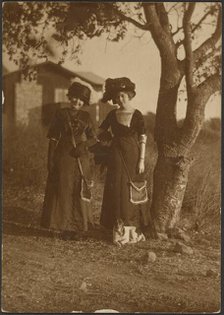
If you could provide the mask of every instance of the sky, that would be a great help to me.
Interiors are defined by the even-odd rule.
[[[106,42],[106,40],[101,38],[94,39],[85,43],[83,54],[81,59],[82,65],[78,67],[72,64],[72,62],[67,61],[65,64],[66,67],[72,67],[69,69],[85,71],[91,71],[104,78],[129,77],[136,85],[136,95],[133,101],[133,105],[137,107],[144,112],[151,111],[155,112],[159,87],[160,71],[160,59],[156,48],[154,45],[150,45],[130,36],[130,37],[119,43]]]
[[[65,67],[73,71],[90,71],[104,78],[129,77],[136,85],[136,95],[133,101],[133,106],[145,113],[150,111],[155,113],[159,88],[160,72],[160,58],[158,50],[153,41],[149,32],[145,33],[143,37],[139,38],[135,36],[134,32],[130,31],[126,36],[125,39],[117,43],[107,41],[105,37],[95,38],[88,40],[83,43],[83,53],[80,57],[81,65],[77,65],[74,60],[67,59],[63,65]],[[221,117],[221,98],[220,95],[211,97],[206,107],[205,116],[206,119],[212,117]],[[182,118],[185,116],[186,108],[185,104],[183,101],[177,104],[177,118]],[[15,66],[8,62],[6,56],[3,56],[3,62],[9,70],[16,70]],[[59,49],[55,47],[56,54]]]

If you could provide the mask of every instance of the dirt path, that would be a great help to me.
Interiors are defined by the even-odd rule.
[[[176,240],[161,241],[155,240],[143,242],[135,245],[131,244],[120,249],[110,243],[106,237],[99,231],[79,241],[64,241],[56,238],[46,237],[31,230],[26,230],[14,227],[9,225],[5,225],[3,239],[3,269],[2,282],[3,286],[2,305],[3,310],[10,312],[70,312],[74,311],[93,312],[98,309],[114,309],[120,312],[217,312],[220,307],[220,249],[218,243],[198,234],[191,235],[191,241],[190,245],[194,252],[191,256],[173,252]],[[148,251],[156,252],[157,258],[155,262],[145,264],[144,257]]]

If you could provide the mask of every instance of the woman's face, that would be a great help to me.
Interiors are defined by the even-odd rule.
[[[84,104],[84,103],[85,102],[77,97],[70,97],[71,107],[73,109],[79,110]]]
[[[123,108],[125,108],[129,105],[130,101],[130,94],[129,96],[128,92],[120,91],[122,92],[118,92],[118,93],[115,100],[117,104]]]

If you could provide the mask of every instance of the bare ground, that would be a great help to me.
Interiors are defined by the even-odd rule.
[[[2,272],[2,310],[15,313],[22,312],[68,313],[73,311],[92,312],[101,309],[112,309],[122,312],[195,312],[199,313],[204,312],[210,313],[220,311],[220,242],[218,229],[200,233],[189,231],[191,239],[189,245],[193,250],[193,254],[189,255],[176,253],[174,247],[177,240],[169,239],[165,241],[157,240],[150,240],[136,244],[132,244],[119,248],[111,244],[110,236],[99,228],[87,234],[80,235],[80,239],[75,241],[63,241],[50,233],[35,228],[39,219],[40,211],[43,195],[36,194],[29,188],[20,192],[5,188],[4,197],[3,255]],[[157,256],[156,262],[145,263],[145,256],[148,251],[153,251]],[[100,206],[100,198],[95,198],[94,209],[94,214],[97,220]]]

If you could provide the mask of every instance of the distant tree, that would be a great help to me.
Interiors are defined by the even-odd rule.
[[[53,37],[63,48],[60,62],[64,59],[69,50],[77,58],[83,40],[97,36],[107,34],[107,39],[113,41],[123,40],[129,29],[128,25],[134,26],[138,32],[151,34],[161,56],[161,76],[156,115],[155,132],[155,139],[158,149],[158,158],[154,173],[152,213],[158,231],[164,231],[175,226],[178,220],[183,199],[188,179],[188,174],[191,161],[191,149],[203,124],[205,107],[207,102],[211,95],[220,90],[221,20],[221,4],[217,2],[179,2],[175,3],[163,2],[88,2],[42,2],[19,2],[5,3],[3,13],[3,43],[11,59],[21,65],[28,65],[29,58],[45,58],[52,53],[45,35],[45,31],[51,29]],[[187,106],[186,116],[181,126],[177,125],[176,110],[180,85],[185,79]]]
[[[197,138],[197,143],[205,144],[209,144],[216,143],[218,140],[220,143],[221,137],[221,122],[220,118],[212,118],[208,120],[207,120],[204,122],[199,134]]]
[[[209,120],[205,122],[207,127],[214,131],[219,132],[221,131],[221,119],[219,118],[213,118],[209,119]]]

